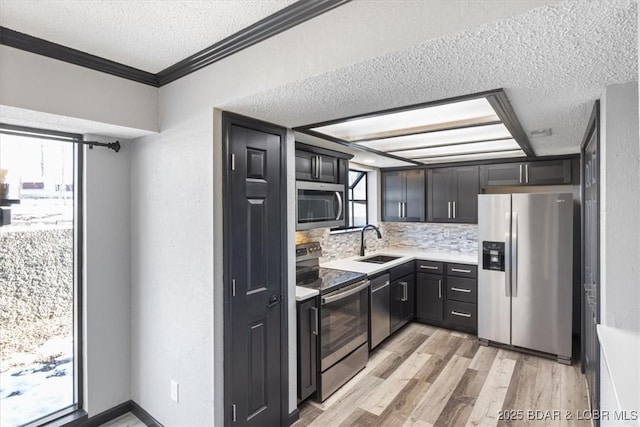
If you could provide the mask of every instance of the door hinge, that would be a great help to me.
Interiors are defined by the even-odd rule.
[[[236,296],[236,283],[235,279],[232,279],[232,296]]]
[[[237,416],[236,409],[236,404],[232,404],[232,422],[236,423],[236,414]]]
[[[235,154],[232,153],[231,156],[231,169],[232,171],[235,170]]]

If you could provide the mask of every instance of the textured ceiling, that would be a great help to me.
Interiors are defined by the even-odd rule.
[[[577,153],[593,103],[608,85],[637,80],[638,66],[637,3],[633,1],[583,1],[569,0],[538,8],[512,17],[426,41],[421,44],[228,103],[224,107],[233,111],[292,127],[364,113],[500,88],[504,88],[526,132],[541,128],[552,128],[553,135],[530,140],[537,155]]]
[[[133,0],[0,0],[0,25],[27,34],[150,72],[156,73],[295,2],[295,0],[189,1]]]

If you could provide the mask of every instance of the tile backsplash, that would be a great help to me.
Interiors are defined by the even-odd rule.
[[[383,238],[378,239],[374,230],[366,230],[365,235],[365,244],[368,252],[379,250],[385,247],[401,247],[466,254],[474,254],[478,251],[477,234],[478,236],[477,225],[473,224],[406,223],[382,222],[380,228]],[[332,234],[328,228],[296,232],[296,244],[312,241],[319,241],[323,249],[323,256],[320,261],[325,262],[336,259],[345,258],[358,255],[360,247],[360,231]]]
[[[323,255],[320,260],[322,262],[359,255],[361,232],[358,231],[330,234],[330,228],[323,228],[296,232],[296,244],[314,241],[320,242]],[[381,228],[383,239],[378,239],[374,230],[369,230],[365,231],[365,245],[368,252],[379,250],[386,246],[384,237],[385,233]]]
[[[404,247],[436,251],[441,252],[447,252],[465,254],[475,254],[478,250],[478,226],[475,224],[452,224],[430,223],[404,223],[384,222],[383,225],[383,231],[388,246],[397,247]]]

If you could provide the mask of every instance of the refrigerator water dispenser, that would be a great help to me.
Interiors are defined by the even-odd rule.
[[[486,270],[505,271],[505,242],[483,241],[482,244],[482,267]]]

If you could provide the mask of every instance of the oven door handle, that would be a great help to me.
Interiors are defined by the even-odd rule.
[[[352,295],[357,293],[369,287],[370,282],[367,280],[360,285],[343,292],[337,293],[337,294],[325,297],[322,298],[322,305],[324,305],[341,300]]]

